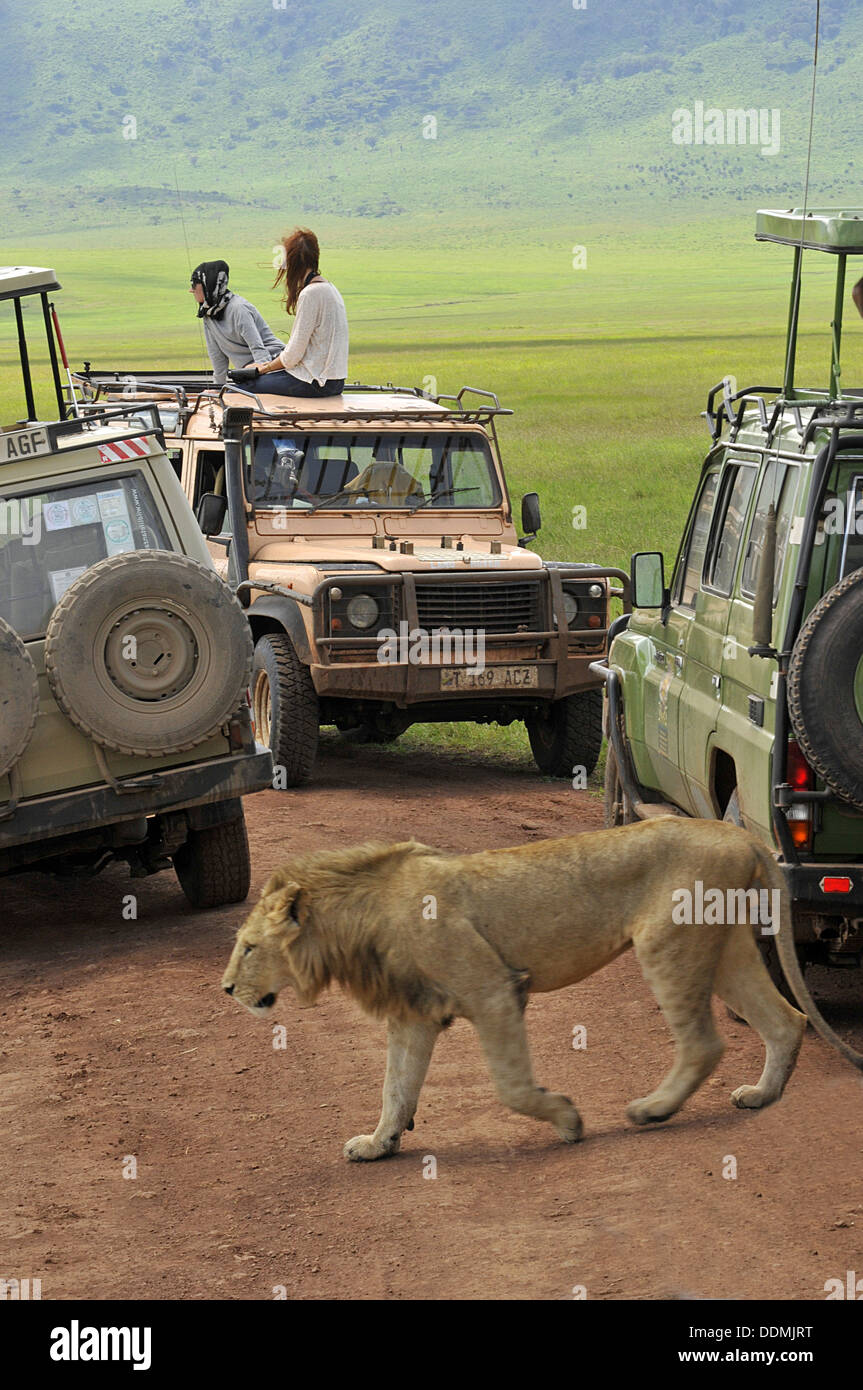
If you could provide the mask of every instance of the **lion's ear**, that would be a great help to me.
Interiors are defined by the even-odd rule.
[[[267,928],[282,935],[286,935],[292,940],[299,934],[300,926],[296,912],[296,902],[300,892],[300,885],[293,882],[288,882],[276,891],[265,896],[262,905],[264,909]]]

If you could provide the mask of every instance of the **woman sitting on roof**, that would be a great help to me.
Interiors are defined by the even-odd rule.
[[[344,302],[337,288],[319,274],[319,244],[316,236],[310,230],[298,228],[282,240],[284,258],[274,285],[284,284],[286,311],[296,316],[288,344],[273,360],[231,373],[231,380],[260,393],[305,397],[335,396],[342,392],[347,374],[348,346],[348,324]]]
[[[224,260],[200,263],[192,273],[190,290],[199,306],[198,316],[203,322],[206,344],[213,367],[215,384],[227,382],[229,365],[242,369],[253,363],[266,363],[285,346],[272,331],[255,306],[228,288],[229,266]]]

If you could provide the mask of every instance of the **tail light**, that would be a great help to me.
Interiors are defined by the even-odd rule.
[[[801,802],[788,807],[787,815],[792,841],[797,849],[811,849],[814,827],[815,805],[811,802]],[[787,766],[787,781],[795,791],[812,791],[815,786],[815,773],[807,762],[797,742],[792,740],[788,743]]]

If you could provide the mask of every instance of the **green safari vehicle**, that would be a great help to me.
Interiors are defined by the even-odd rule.
[[[772,847],[785,873],[793,907],[794,936],[759,937],[773,979],[796,997],[815,1027],[860,1068],[863,1056],[825,1020],[802,974],[807,965],[859,968],[863,951],[863,391],[843,388],[839,361],[847,257],[863,256],[863,211],[758,211],[755,237],[794,248],[783,385],[735,390],[727,377],[709,392],[706,415],[712,436],[669,583],[660,552],[632,556],[632,612],[612,625],[608,661],[594,664],[606,681],[605,728],[609,741],[606,775],[606,820],[609,826],[666,813],[736,821]],[[836,273],[828,389],[798,388],[794,377],[804,251],[834,258]]]

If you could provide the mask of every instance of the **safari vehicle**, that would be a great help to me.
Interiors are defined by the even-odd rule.
[[[122,405],[81,416],[72,388],[68,403],[61,384],[57,348],[64,352],[49,294],[60,287],[52,270],[17,267],[0,270],[0,298],[14,303],[28,418],[0,431],[0,876],[34,869],[64,875],[92,875],[113,861],[124,861],[136,878],[173,866],[190,903],[205,908],[244,899],[249,889],[249,853],[241,796],[271,784],[271,754],[255,742],[248,695],[252,649],[243,610],[215,573],[195,518],[167,456],[158,414]],[[37,417],[22,301],[36,294],[41,300],[59,419],[48,422]]]
[[[740,822],[774,849],[785,872],[794,911],[796,954],[785,933],[759,938],[777,982],[785,977],[813,1023],[860,1067],[863,1056],[832,1033],[803,980],[799,962],[838,967],[860,966],[863,946],[863,391],[842,388],[840,346],[847,257],[863,255],[863,212],[824,210],[759,211],[755,237],[795,248],[783,386],[733,390],[728,377],[709,392],[706,415],[714,441],[703,466],[670,584],[666,584],[662,554],[638,553],[632,560],[633,613],[615,622],[606,666],[606,723],[610,744],[606,772],[606,818],[610,825],[668,812]],[[799,388],[794,381],[803,251],[834,257],[836,274],[828,389]]]
[[[321,724],[376,742],[394,741],[411,723],[453,720],[526,724],[535,761],[544,774],[560,777],[595,768],[602,742],[602,682],[588,669],[605,650],[610,594],[628,589],[627,574],[588,564],[544,563],[526,548],[541,526],[537,494],[522,499],[522,526],[529,535],[517,540],[495,424],[505,411],[494,394],[464,387],[456,397],[429,397],[412,388],[350,386],[340,397],[309,400],[251,394],[235,387],[211,388],[204,373],[94,372],[88,369],[78,378],[95,407],[123,392],[128,399],[155,400],[187,495],[195,507],[218,569],[241,595],[255,641],[253,703],[255,718],[273,751],[278,787],[294,786],[311,776]]]

